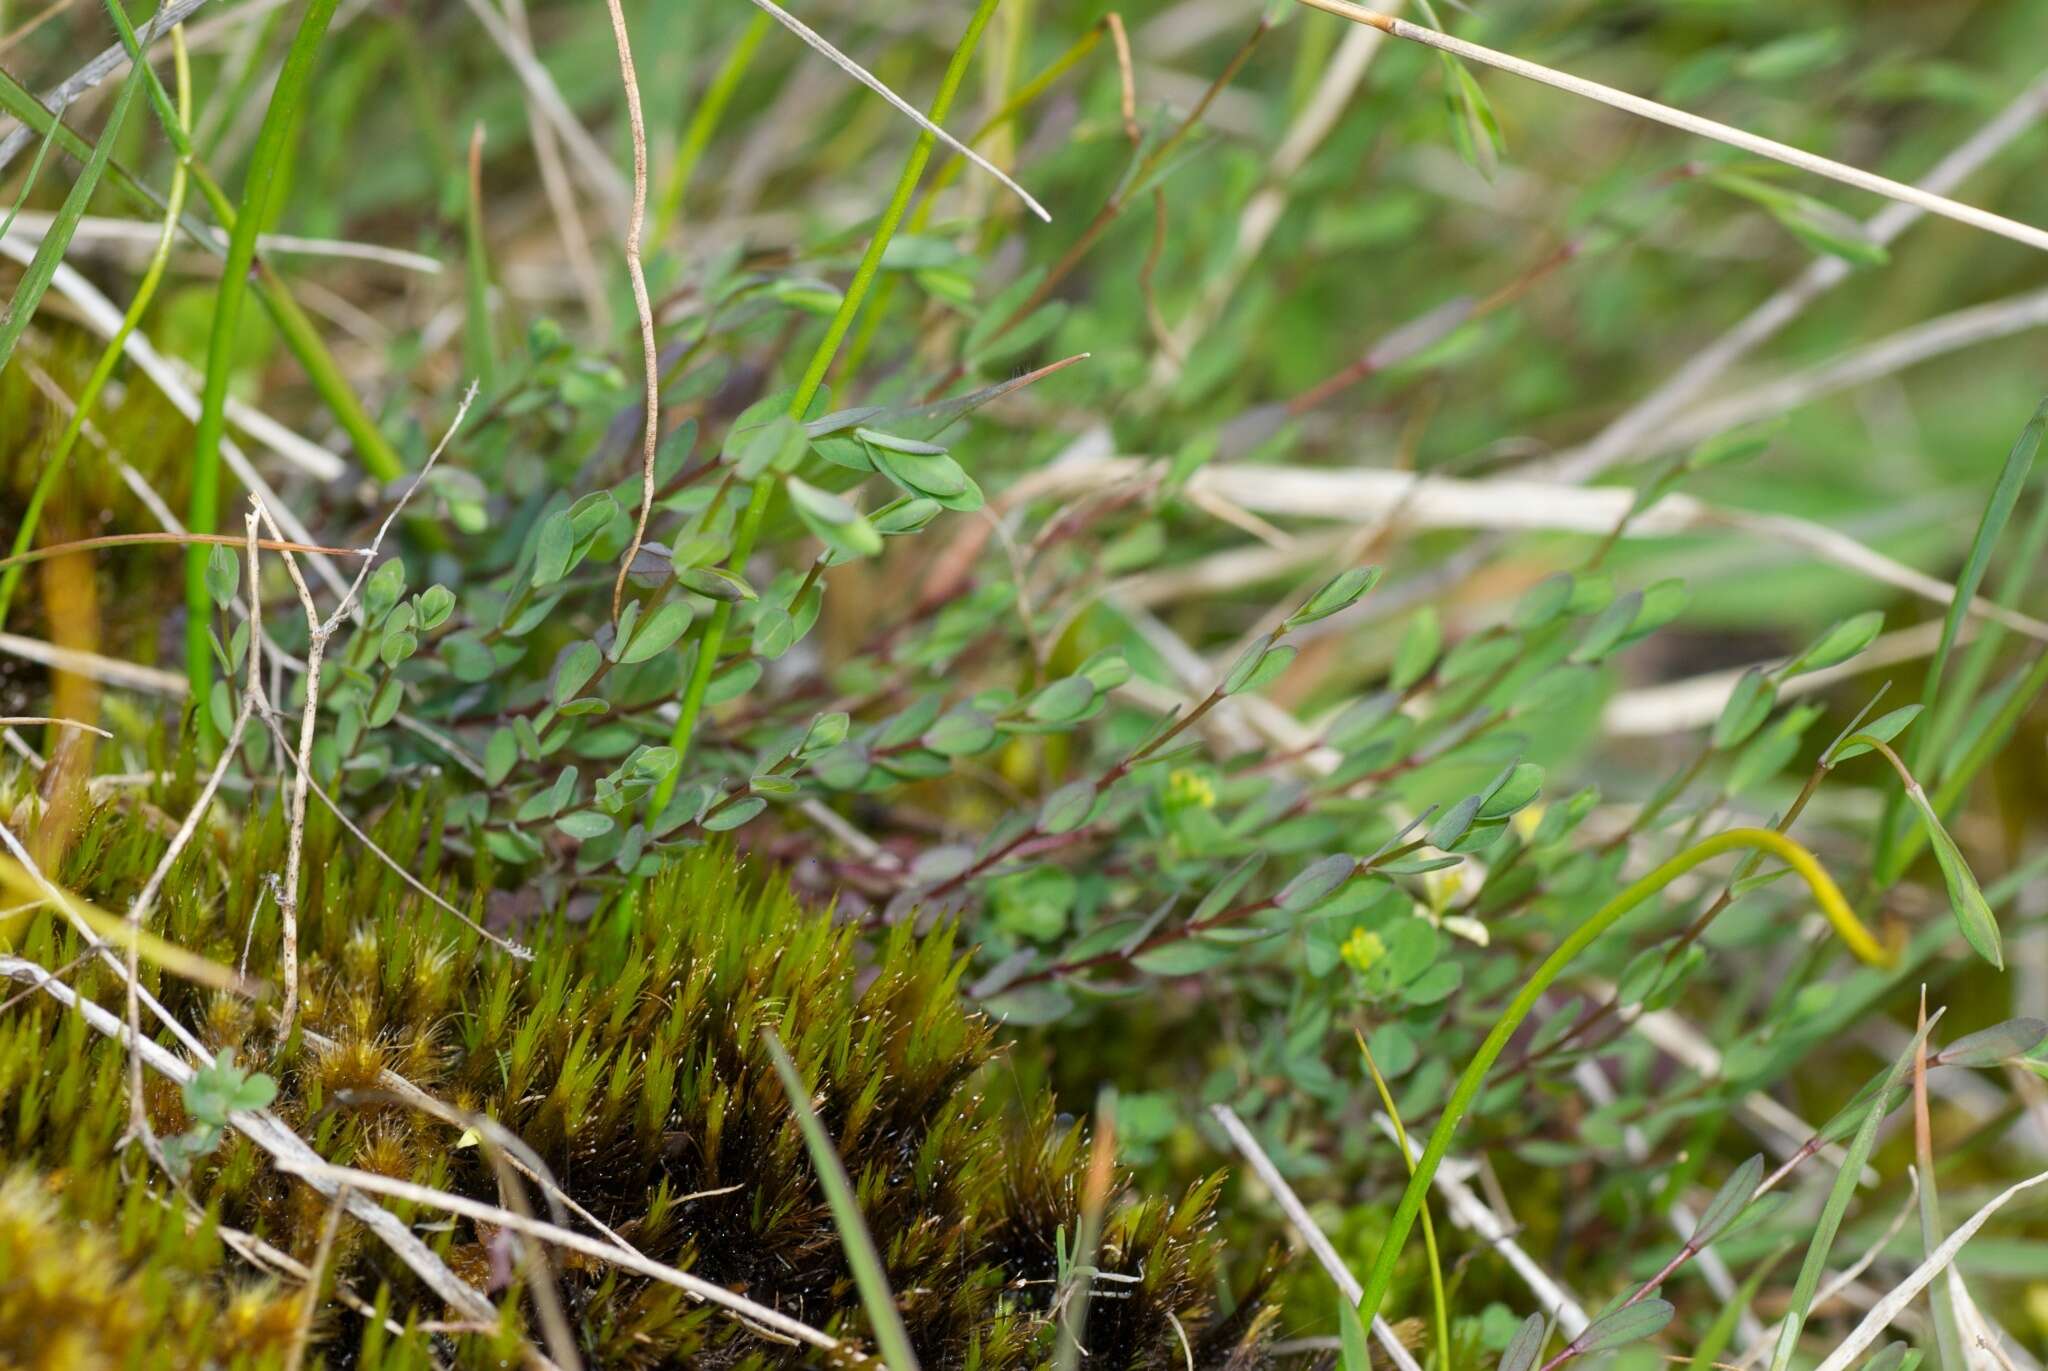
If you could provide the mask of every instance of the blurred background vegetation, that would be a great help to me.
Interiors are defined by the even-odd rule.
[[[274,179],[258,257],[283,278],[399,468],[417,470],[479,380],[447,457],[384,549],[405,559],[338,648],[313,771],[365,819],[430,790],[485,923],[505,934],[638,894],[666,851],[712,834],[861,926],[962,924],[960,994],[1009,1021],[982,1087],[1018,1108],[1110,1118],[1136,1194],[1177,1195],[1222,1166],[1220,1309],[1270,1303],[1259,1356],[1340,1354],[1329,1284],[1205,1107],[1242,1114],[1358,1275],[1373,1265],[1406,1174],[1356,1044],[1369,1041],[1412,1133],[1425,1136],[1486,1026],[1557,938],[1631,877],[1716,828],[1777,823],[1858,710],[1931,702],[1898,750],[1915,766],[2000,916],[2003,966],[1972,958],[1890,771],[1869,757],[1816,788],[1801,830],[1873,925],[1912,931],[1902,968],[1860,968],[1819,937],[1793,882],[1740,887],[1693,959],[1673,939],[1722,887],[1682,886],[1546,997],[1455,1145],[1493,1237],[1435,1210],[1453,1325],[1411,1338],[1424,1362],[1493,1365],[1526,1315],[1557,1310],[1501,1250],[1501,1234],[1595,1315],[1671,1259],[1673,1206],[1705,1200],[1751,1152],[1796,1150],[1909,1042],[1924,982],[1944,1041],[2048,1009],[2039,651],[2042,484],[2010,456],[2048,388],[2048,256],[1653,124],[1278,0],[997,5],[944,125],[1024,183],[1052,222],[940,147],[841,346],[819,350],[917,134],[911,122],[748,4],[623,2],[647,133],[645,265],[663,378],[654,576],[629,568],[644,605],[686,604],[688,631],[577,720],[557,685],[587,642],[617,662],[610,593],[639,501],[642,361],[625,242],[635,158],[612,28],[590,2],[341,3]],[[1406,18],[1910,183],[1963,155],[1949,194],[2025,223],[2048,224],[2048,76],[2035,1],[1477,0]],[[64,808],[56,776],[184,814],[235,708],[221,683],[197,719],[177,701],[189,612],[175,547],[35,564],[0,628],[0,716],[95,718],[114,740],[85,746],[22,724],[9,798],[24,825]],[[223,337],[218,242],[180,238],[139,330],[191,393],[224,376],[230,431],[318,543],[362,547],[409,482],[362,444],[271,314],[251,303]],[[106,337],[88,298],[134,299],[179,156],[141,98],[111,139],[112,165],[0,380],[0,538],[13,542]],[[869,545],[777,485],[761,549],[720,585],[759,432],[814,357],[830,363],[819,403],[895,440],[943,439],[976,490]],[[129,351],[28,541],[159,531],[192,500],[194,427]],[[1658,1341],[1600,1353],[1642,1366],[1695,1355],[1725,1310],[1742,1316],[1730,1363],[1781,1316],[1840,1154],[1832,1153],[1663,1292],[1680,1314]],[[187,17],[195,159],[239,202],[300,11],[271,0],[222,0]],[[1930,1135],[1949,1227],[2048,1155],[2037,1037],[1981,1073],[1935,1071]],[[1839,1336],[1936,1241],[1910,1221],[1911,1107],[1890,1114],[1828,1270],[1876,1254],[1813,1318]],[[2032,1370],[2048,1339],[2048,1226],[2022,1197],[1958,1263],[1999,1349],[1961,1348],[1966,1364]],[[823,2],[797,16],[914,106],[929,106],[972,7]],[[1330,858],[1380,861],[1428,808],[1496,794],[1518,761],[1543,788],[1429,844],[1466,861],[1377,872],[1292,923],[1289,881]],[[88,0],[0,7],[0,61],[18,89],[52,92],[117,35]],[[1255,944],[1183,962],[1131,960],[1129,940],[1192,917],[1250,854]],[[60,224],[81,160],[24,129],[6,166],[14,265]],[[887,441],[834,457],[816,426],[769,469],[841,493],[879,466],[908,499],[948,493],[893,473]],[[1141,766],[1159,726],[1284,632],[1298,654],[1212,704],[1165,766]],[[1936,650],[1949,585],[1976,576],[2005,609],[1977,652]],[[1692,1034],[1557,1037],[1620,983],[1629,1006]],[[259,727],[225,803],[281,823],[262,789],[290,742]],[[1727,724],[1737,672],[1788,662],[1769,723]],[[692,740],[689,671],[727,613],[739,634]],[[1385,1313],[1430,1324],[1430,1262],[1410,1239]],[[1330,613],[1281,623],[1335,575],[1371,563],[1380,580]],[[1097,844],[1074,855],[1046,813],[1082,780]],[[123,84],[45,101],[91,143]],[[99,869],[72,850],[77,881],[113,909],[144,868]],[[152,669],[86,686],[51,645]],[[1900,1326],[1939,1365],[1938,1313],[1922,1301]],[[2019,482],[2008,528],[1979,529],[2000,474]],[[917,407],[1024,377],[959,418]],[[562,532],[566,599],[545,599],[550,519]],[[224,907],[252,911],[264,886],[236,862]],[[1287,778],[1334,742],[1342,784]],[[1127,978],[1091,986],[1073,964],[1109,955]],[[274,566],[264,598],[289,621],[293,589]],[[587,773],[561,782],[549,722]],[[240,535],[242,494],[231,479],[219,531]],[[20,1127],[19,1157],[49,1163],[49,1139]],[[232,665],[230,590],[210,620]],[[1758,1294],[1734,1285],[1789,1248]],[[506,630],[538,589],[549,613]]]

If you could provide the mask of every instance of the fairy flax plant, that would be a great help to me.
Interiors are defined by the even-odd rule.
[[[786,413],[792,422],[807,419],[840,346],[858,316],[890,242],[910,203],[937,138],[928,130],[917,139],[852,278],[789,401]],[[687,759],[706,690],[716,668],[731,615],[730,602],[720,602],[697,642],[694,666],[669,743],[679,757]],[[948,64],[930,109],[929,122],[937,126],[946,118],[981,37],[1000,0],[980,0]],[[729,567],[735,574],[743,570],[752,551],[776,483],[774,471],[765,471],[754,479],[734,537]],[[673,796],[676,781],[672,775],[655,790],[650,811],[658,813]]]

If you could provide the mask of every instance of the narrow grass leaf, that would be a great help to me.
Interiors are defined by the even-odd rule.
[[[1964,564],[1954,583],[1954,592],[1944,619],[1937,649],[1929,663],[1923,686],[1922,704],[1938,714],[1942,706],[1941,684],[1965,619],[1976,597],[1994,548],[2024,488],[2048,426],[2048,399],[2043,400],[2009,451],[1980,520]],[[1901,797],[1891,796],[1877,834],[1878,848],[1872,867],[1881,886],[1897,880],[1904,867],[1897,835]],[[1915,771],[1922,771],[1939,730],[1926,730],[1917,735],[1909,756]]]
[[[0,328],[0,368],[6,365],[47,290],[106,167],[141,84],[141,67],[137,67],[123,84],[98,140],[45,234],[19,284]]]
[[[1747,1276],[1731,1298],[1724,1302],[1711,1325],[1695,1349],[1686,1371],[1712,1371],[1719,1363],[1757,1291],[1789,1249],[1780,1248]]]
[[[1939,1065],[1975,1068],[1990,1067],[2028,1054],[2048,1038],[2048,1021],[2030,1017],[2018,1017],[1967,1035],[1951,1043],[1936,1053],[1934,1059]]]
[[[811,1106],[809,1092],[775,1031],[764,1028],[764,1037],[804,1137],[812,1162],[826,1195],[873,1332],[890,1371],[917,1371],[918,1365],[880,1257],[859,1210],[853,1186],[823,1126]]]
[[[230,234],[228,253],[216,294],[190,475],[187,526],[192,533],[213,534],[218,522],[221,447],[226,431],[226,403],[241,313],[252,271],[259,229],[268,220],[271,197],[281,180],[280,172],[312,80],[316,59],[339,0],[310,0],[279,72],[248,164],[243,199]],[[209,620],[204,553],[196,549],[188,554],[186,582],[186,664],[194,699],[205,699],[210,689],[211,671],[207,642]],[[133,68],[138,75],[148,67],[144,61]]]
[[[1370,1354],[1364,1326],[1355,1306],[1339,1292],[1337,1302],[1340,1333],[1340,1364],[1343,1371],[1371,1371]]]
[[[1816,1225],[1796,1281],[1770,1364],[1770,1371],[1786,1371],[1814,1302],[1830,1250],[1856,1190],[1863,1169],[1875,1145],[1878,1129],[1887,1111],[1885,1105],[1909,1069],[1934,1020],[1924,1024],[1889,1069],[1846,1152]]]
[[[61,121],[62,113],[61,109],[50,121],[24,179],[14,204],[9,209],[4,221],[0,221],[0,238],[4,238],[13,225],[20,209],[34,188]]]

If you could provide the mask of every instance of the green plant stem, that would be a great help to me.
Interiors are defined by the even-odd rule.
[[[1483,1085],[1488,1071],[1539,999],[1573,961],[1624,916],[1683,874],[1723,853],[1741,849],[1763,850],[1779,857],[1807,884],[1838,934],[1857,956],[1880,966],[1889,960],[1884,949],[1855,917],[1834,881],[1805,848],[1775,831],[1741,827],[1712,836],[1679,853],[1615,895],[1577,928],[1544,960],[1498,1018],[1456,1084],[1403,1193],[1365,1285],[1358,1312],[1367,1326],[1379,1313],[1403,1245],[1414,1226],[1434,1175],[1449,1149],[1458,1124]]]
[[[651,241],[658,245],[665,241],[681,210],[698,163],[772,24],[769,13],[757,9],[748,25],[712,77],[687,126],[674,156],[658,210]]]
[[[936,140],[929,132],[921,133],[842,300],[812,356],[786,412],[801,421],[818,392],[877,275],[883,255],[914,194]],[[732,611],[730,602],[718,604],[698,645],[698,653],[670,741],[682,761],[686,762],[708,683],[716,667]],[[998,0],[980,0],[965,33],[955,49],[929,111],[930,122],[942,125]],[[772,470],[755,479],[738,527],[728,567],[737,574],[744,571],[776,484]],[[652,795],[652,813],[659,814],[672,797],[682,771],[680,765]]]
[[[235,343],[261,225],[268,219],[272,191],[310,85],[316,57],[337,5],[337,0],[310,0],[276,81],[249,163],[241,205],[234,218],[224,267],[216,297],[193,459],[187,524],[192,533],[214,533],[218,521],[220,450],[225,431],[225,403]],[[211,601],[205,582],[206,554],[196,549],[188,553],[186,571],[186,661],[193,702],[203,730],[208,730],[206,703],[211,683],[209,627]]]
[[[1452,1371],[1449,1316],[1440,1254],[1427,1201],[1420,1210],[1426,1253],[1429,1263],[1438,1348],[1438,1371]],[[1356,1038],[1383,1106],[1392,1123],[1404,1163],[1412,1175],[1417,1166],[1405,1126],[1389,1088],[1373,1057],[1362,1032],[1357,1032]]]
[[[29,550],[47,501],[97,399],[121,357],[126,340],[150,306],[165,269],[186,194],[187,176],[182,162],[174,170],[161,235],[133,299],[76,400],[73,412],[34,486],[8,555],[15,558]],[[190,72],[182,25],[172,29],[178,88],[180,122],[190,117]],[[0,574],[0,624],[4,624],[26,565],[17,562]]]
[[[1095,23],[1062,54],[1019,89],[964,140],[969,147],[978,147],[982,140],[1012,120],[1056,80],[1091,52],[1108,32],[1107,20]],[[872,345],[902,277],[894,273],[880,282],[874,303],[840,361],[839,372],[843,376],[856,374]],[[970,164],[957,154],[940,165],[930,187],[911,214],[906,231],[919,234],[929,223],[940,195]]]

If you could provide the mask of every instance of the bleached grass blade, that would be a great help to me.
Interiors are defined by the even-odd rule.
[[[1006,174],[930,120],[816,32],[770,0],[750,1],[835,65],[878,94],[922,129],[987,173],[1022,199],[1026,206],[1044,222],[1051,222],[1051,215],[1037,200]]]
[[[1721,123],[1503,53],[1341,0],[1300,0],[1304,4],[1456,56],[1528,79],[1845,184],[1862,189],[2045,251],[2048,247],[2047,231]]]
[[[1356,1306],[1364,1290],[1238,1115],[1226,1105],[1215,1105],[1211,1112],[1262,1182],[1267,1186],[1295,1229],[1350,1304]],[[1399,1371],[1420,1371],[1419,1364],[1382,1318],[1374,1316],[1371,1331]]]
[[[1813,302],[1849,278],[1853,269],[1841,257],[1819,256],[1796,277],[1711,342],[1696,351],[1665,380],[1614,419],[1586,444],[1526,466],[1520,474],[1581,483],[1623,460],[1636,456],[1672,419],[1701,397],[1713,382],[1796,320]],[[1919,179],[1922,190],[1943,195],[1958,186],[2048,113],[2048,74],[2043,74]],[[1863,221],[1863,236],[1881,246],[1891,244],[1923,216],[1917,205],[1892,202]]]
[[[1849,1336],[1822,1361],[1816,1371],[1846,1371],[1891,1323],[1953,1262],[1962,1249],[1992,1216],[2019,1195],[2048,1181],[2048,1170],[2016,1183],[1989,1201],[1960,1226],[1903,1281],[1877,1302]]]
[[[128,333],[123,343],[124,354],[157,385],[171,405],[190,420],[197,420],[201,403],[173,364],[157,351],[139,328]],[[75,306],[94,332],[111,339],[119,330],[123,314],[91,281],[67,264],[59,263],[50,287]],[[259,494],[293,541],[311,544],[318,542],[233,441],[223,436],[221,450],[226,465],[246,489]],[[309,560],[324,582],[338,594],[345,585],[332,561],[323,555],[309,555]],[[0,255],[24,263],[31,257],[27,246],[14,237],[0,239]]]

